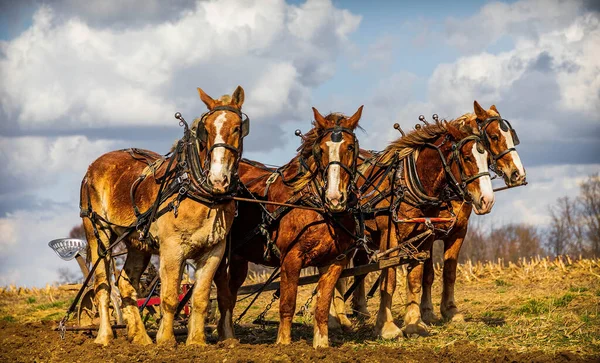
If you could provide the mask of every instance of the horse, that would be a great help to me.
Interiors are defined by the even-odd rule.
[[[516,132],[508,121],[502,118],[494,104],[487,111],[474,100],[474,113],[468,113],[455,120],[459,127],[467,132],[481,136],[490,157],[490,168],[503,178],[508,188],[526,184],[526,172],[515,147],[519,142]],[[450,321],[461,321],[465,319],[458,311],[454,296],[454,289],[458,256],[468,228],[468,223],[472,208],[470,204],[463,204],[453,200],[450,208],[446,208],[440,215],[444,217],[449,217],[453,214],[457,216],[457,221],[449,235],[441,236],[444,246],[443,286],[440,310],[443,318]],[[433,311],[431,289],[434,279],[433,261],[429,258],[424,264],[423,289],[420,308],[424,323],[431,323],[438,320]]]
[[[159,253],[161,288],[160,292],[162,317],[156,338],[158,344],[176,345],[173,327],[174,315],[177,305],[183,261],[194,258],[197,266],[195,287],[192,296],[192,314],[189,321],[187,344],[205,344],[204,323],[208,305],[210,286],[225,250],[227,234],[233,222],[236,206],[231,197],[237,190],[237,170],[243,147],[243,138],[249,133],[249,120],[241,111],[245,96],[242,87],[238,86],[231,96],[226,95],[215,100],[198,87],[198,93],[208,110],[196,123],[196,129],[192,132],[180,114],[176,114],[185,130],[184,136],[173,148],[170,156],[162,156],[148,150],[128,149],[109,152],[101,156],[90,165],[82,182],[80,197],[80,206],[85,232],[91,251],[91,263],[98,263],[94,283],[95,298],[100,317],[100,324],[95,343],[108,345],[113,336],[109,320],[109,305],[110,286],[108,280],[110,265],[105,258],[110,252],[110,246],[123,240],[127,248],[127,258],[118,278],[118,287],[122,297],[122,311],[127,324],[127,338],[134,343],[145,345],[153,343],[145,329],[136,303],[140,278],[152,255]]]
[[[353,183],[359,146],[354,131],[358,126],[362,111],[362,106],[350,117],[335,113],[323,116],[314,108],[314,128],[303,136],[297,131],[302,140],[298,153],[289,163],[277,169],[267,168],[262,164],[247,160],[240,162],[239,174],[242,185],[246,188],[249,196],[259,201],[281,202],[303,206],[323,208],[321,211],[239,202],[239,217],[235,219],[231,230],[232,242],[231,258],[219,268],[215,281],[217,286],[218,304],[221,316],[218,325],[220,339],[234,338],[232,316],[238,290],[246,278],[249,262],[281,268],[280,301],[280,323],[276,343],[290,345],[292,320],[295,312],[299,276],[302,268],[310,266],[329,266],[320,278],[317,287],[313,344],[315,348],[328,346],[328,311],[335,284],[348,260],[343,253],[354,244],[356,223],[352,214],[346,213],[356,202]]]
[[[507,185],[512,186],[520,185],[525,182],[525,172],[514,146],[519,142],[516,133],[508,121],[501,119],[495,106],[491,106],[490,110],[485,110],[474,100],[474,114],[466,114],[448,123],[468,134],[480,136],[485,147],[488,152],[490,169],[503,176]],[[453,286],[455,278],[456,264],[456,256],[466,232],[465,226],[472,211],[471,203],[465,203],[460,199],[449,201],[451,208],[444,207],[439,211],[438,216],[444,218],[457,218],[447,233],[438,234],[436,237],[445,241],[444,283],[446,296],[453,297]],[[433,271],[431,259],[427,259],[424,266],[423,291],[420,308],[424,323],[430,323],[436,319],[432,315],[431,292],[431,285],[433,281]],[[352,299],[353,310],[364,316],[369,315],[366,305],[364,279],[358,283]],[[346,327],[351,325],[343,312],[344,308],[343,299],[336,295],[335,302],[332,306],[332,325],[342,325]],[[453,299],[443,297],[442,310],[446,306],[454,306]],[[394,326],[390,324],[390,333],[384,334],[389,338],[394,338],[398,331]],[[362,263],[365,259],[365,255],[357,255],[355,263]],[[361,150],[361,155],[365,158],[372,157],[371,153]],[[337,287],[340,292],[346,288],[341,282]],[[444,306],[444,301],[452,302]],[[423,334],[425,330],[417,329]]]

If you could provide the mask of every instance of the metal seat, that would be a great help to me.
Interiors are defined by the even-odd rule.
[[[74,258],[77,254],[81,254],[84,258],[87,245],[87,243],[85,240],[73,238],[62,238],[53,240],[48,243],[49,247],[53,249],[62,260],[68,261]]]

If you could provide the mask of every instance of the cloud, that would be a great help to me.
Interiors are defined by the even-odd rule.
[[[117,143],[112,140],[101,140],[91,141],[83,136],[72,136],[49,138],[37,136],[33,137],[18,137],[12,138],[0,137],[0,168],[11,172],[4,174],[0,182],[0,197],[5,197],[17,192],[39,188],[48,188],[58,181],[66,179],[68,175],[79,174],[81,180],[88,165],[100,155],[115,148]]]
[[[71,227],[81,222],[77,212],[77,206],[66,206],[55,204],[41,210],[17,211],[0,219],[0,231],[2,235],[0,254],[0,285],[15,283],[21,286],[42,286],[49,282],[57,281],[58,277],[57,270],[61,267],[71,267],[75,263],[62,261],[47,245],[50,240],[62,237],[66,237]],[[10,236],[10,245],[5,246],[6,237]]]

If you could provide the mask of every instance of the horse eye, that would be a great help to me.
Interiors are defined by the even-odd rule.
[[[349,145],[348,148],[349,151],[354,151],[355,147],[354,149],[354,145]]]
[[[491,135],[490,138],[494,141],[498,141],[499,139],[500,138],[496,135]]]
[[[236,133],[240,132],[240,128],[241,130],[240,126],[236,126],[235,128],[234,126],[233,132]]]

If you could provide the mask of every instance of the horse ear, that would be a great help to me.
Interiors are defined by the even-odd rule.
[[[477,117],[479,121],[483,121],[487,119],[488,116],[486,111],[482,108],[476,100],[474,102],[474,110]]]
[[[328,122],[319,112],[315,107],[312,108],[317,127],[321,128],[322,129],[326,129],[328,126]]]
[[[197,90],[201,100],[203,101],[209,110],[211,110],[215,107],[216,103],[216,101],[206,94],[202,89],[198,87]]]
[[[355,114],[351,116],[348,120],[348,128],[352,129],[353,130],[357,127],[362,114],[362,112],[364,105],[361,105],[355,113]]]
[[[237,106],[240,110],[244,101],[245,97],[244,91],[242,87],[238,85],[232,95],[232,99],[231,104]]]
[[[499,114],[499,112],[496,107],[497,106],[493,105],[489,108]]]

